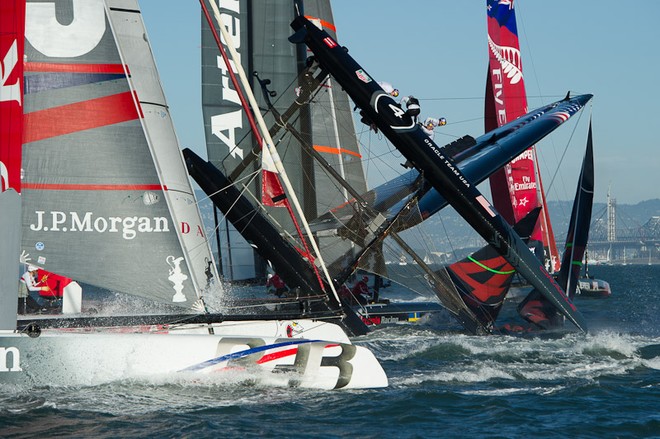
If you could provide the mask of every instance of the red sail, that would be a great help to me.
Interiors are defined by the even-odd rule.
[[[3,0],[0,4],[0,117],[1,124],[0,131],[0,191],[12,188],[20,192],[21,147],[22,143],[23,117],[23,65],[24,43],[25,13],[25,2],[20,0]]]
[[[501,2],[488,0],[488,30],[489,64],[486,95],[485,118],[486,131],[492,130],[527,113],[527,102],[513,2]],[[540,176],[537,171],[536,164],[535,148],[531,147],[513,160],[502,169],[490,177],[490,181],[493,203],[498,211],[506,218],[509,223],[514,224],[523,218],[534,208],[544,206]],[[551,261],[550,272],[560,269],[555,241],[551,231],[547,209],[543,209],[542,216],[543,220],[538,223],[532,235],[532,240],[542,241],[546,250],[546,255]]]

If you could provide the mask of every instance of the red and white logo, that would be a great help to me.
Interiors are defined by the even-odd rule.
[[[554,119],[558,121],[559,123],[563,123],[564,122],[570,118],[570,114],[564,111],[560,111],[549,115],[549,117]]]
[[[328,47],[332,49],[338,46],[338,45],[332,38],[328,36],[323,39],[323,41]]]
[[[18,62],[18,57],[17,42],[15,39],[4,56],[0,65],[0,101],[16,101],[21,106],[20,79],[15,77],[13,84],[8,84],[9,78]]]
[[[367,83],[371,82],[372,80],[369,76],[364,70],[360,69],[355,72],[357,77],[362,81],[362,82]]]

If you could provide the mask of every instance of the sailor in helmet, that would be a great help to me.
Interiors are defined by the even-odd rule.
[[[447,122],[444,117],[437,118],[427,117],[421,125],[422,129],[432,141],[434,138],[434,129],[439,126],[445,126]]]
[[[280,298],[286,296],[289,290],[285,283],[277,273],[272,274],[268,274],[267,279],[266,285],[268,293],[273,294]]]
[[[421,112],[421,108],[419,104],[419,100],[411,95],[409,96],[405,96],[401,99],[400,104],[401,108],[406,110],[406,114],[407,114],[412,118],[414,123],[418,123],[418,117]]]
[[[445,126],[447,122],[444,117],[437,118],[427,117],[424,121],[419,123],[424,133],[432,140],[434,140],[434,129],[439,126]],[[413,167],[412,163],[408,160],[405,161],[407,162],[400,164],[405,168],[411,169]]]
[[[393,87],[390,83],[386,82],[379,81],[378,84],[383,90],[391,96],[395,98],[399,96],[399,90]]]

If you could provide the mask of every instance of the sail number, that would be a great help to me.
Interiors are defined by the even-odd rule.
[[[337,382],[333,388],[338,389],[346,386],[351,382],[353,371],[353,366],[350,362],[356,355],[357,350],[356,346],[345,344],[332,344],[333,352],[335,347],[342,351],[337,355],[325,355],[329,346],[316,343],[298,343],[295,348],[296,352],[292,364],[290,359],[283,361],[289,355],[283,355],[286,351],[273,352],[257,349],[267,346],[266,340],[258,338],[251,338],[239,339],[233,338],[219,341],[215,355],[222,356],[234,352],[238,344],[247,345],[255,353],[245,356],[241,356],[228,361],[226,367],[234,367],[247,368],[256,363],[264,366],[270,361],[276,362],[272,372],[293,372],[294,377],[289,382],[290,387],[300,385],[300,379],[306,375],[315,375],[320,368],[336,368],[338,372]],[[292,339],[283,339],[276,342],[289,341]],[[280,361],[274,360],[279,357]],[[254,357],[260,355],[259,359]]]

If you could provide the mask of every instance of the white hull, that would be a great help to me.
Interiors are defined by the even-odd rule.
[[[174,331],[167,333],[112,333],[108,331],[91,333],[69,332],[60,329],[43,331],[40,336],[32,338],[27,335],[0,330],[0,383],[33,386],[47,386],[67,385],[79,386],[94,385],[123,380],[156,379],[160,381],[180,381],[214,373],[221,380],[225,374],[239,374],[264,385],[326,389],[342,388],[346,389],[387,387],[387,376],[371,352],[365,348],[349,344],[299,338],[286,338],[197,334]]]

